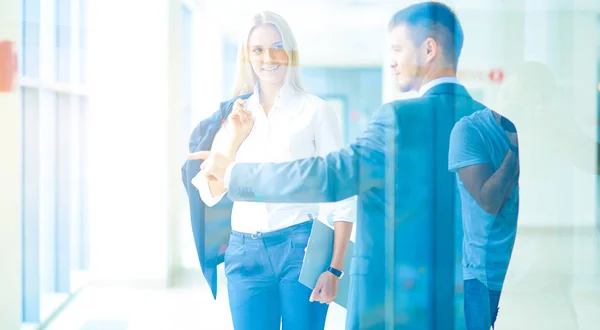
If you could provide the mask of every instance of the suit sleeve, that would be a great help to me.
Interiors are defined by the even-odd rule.
[[[362,193],[376,187],[383,187],[385,182],[385,166],[386,148],[391,144],[399,143],[400,126],[396,120],[394,104],[386,104],[376,111],[365,132],[355,141],[342,149],[328,154],[324,157],[313,157],[285,163],[237,163],[232,167],[229,185],[228,196],[235,201],[246,201],[288,203],[292,202],[301,203],[312,203],[337,202]]]
[[[343,142],[340,121],[336,114],[325,102],[321,102],[322,104],[319,108],[317,114],[317,120],[315,132],[315,143],[317,155],[322,157],[326,157],[328,153],[340,150],[343,146]],[[357,200],[356,195],[338,202],[332,203],[321,203],[319,206],[320,219],[330,219],[334,222],[342,221],[356,223],[356,204]]]

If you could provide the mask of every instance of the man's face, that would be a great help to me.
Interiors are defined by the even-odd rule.
[[[389,35],[389,42],[392,54],[391,59],[391,68],[399,88],[401,92],[416,91],[420,86],[420,82],[423,72],[423,61],[420,55],[421,49],[415,46],[410,36],[409,30],[407,26],[403,24],[393,28]]]

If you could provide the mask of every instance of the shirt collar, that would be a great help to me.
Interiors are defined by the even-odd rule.
[[[455,77],[442,77],[430,81],[425,84],[419,89],[418,94],[419,97],[422,97],[427,91],[436,86],[447,83],[451,83],[461,85],[460,81]]]
[[[274,105],[280,106],[285,104],[291,100],[297,92],[286,82],[281,88],[277,95]],[[260,102],[260,88],[259,84],[255,84],[254,91],[249,101],[259,106]]]

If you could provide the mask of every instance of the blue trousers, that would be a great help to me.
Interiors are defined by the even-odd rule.
[[[225,271],[228,283],[228,293],[234,328],[238,330],[279,330],[281,325],[283,330],[319,330],[324,328],[328,305],[309,301],[312,290],[298,282],[305,251],[312,227],[312,220],[277,231],[265,233],[249,234],[232,231],[229,244],[225,254]]]
[[[464,280],[464,305],[466,326],[467,330],[490,330],[490,326],[493,328],[498,312],[498,307],[501,291],[489,290],[481,281],[474,279]]]

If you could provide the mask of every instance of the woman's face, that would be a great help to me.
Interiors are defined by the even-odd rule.
[[[288,56],[284,50],[280,33],[274,26],[265,24],[254,28],[250,34],[248,41],[248,48],[249,60],[253,70],[262,85],[269,84],[282,84],[287,70],[288,62]]]

